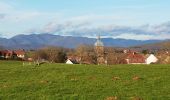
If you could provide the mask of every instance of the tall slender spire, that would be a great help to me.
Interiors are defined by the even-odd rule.
[[[104,49],[104,45],[102,41],[101,40],[100,34],[98,34],[98,36],[96,38],[95,47],[95,51],[97,59],[97,64],[105,64],[105,58]]]
[[[96,44],[95,42],[95,46],[104,46],[103,42],[101,41],[100,34],[98,34]]]

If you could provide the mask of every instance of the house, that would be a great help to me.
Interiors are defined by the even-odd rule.
[[[71,59],[67,59],[66,62],[66,64],[78,64],[76,60]]]
[[[25,57],[25,51],[23,50],[1,50],[0,53],[0,58],[5,59],[12,59],[17,57],[18,58],[24,59]]]
[[[4,50],[0,51],[0,57],[2,58],[9,59],[7,58],[12,58],[13,54],[13,51],[9,50]]]
[[[146,59],[146,64],[156,63],[158,60],[158,58],[152,54],[150,54]]]
[[[15,55],[19,58],[20,58],[24,59],[25,57],[25,51],[23,50],[14,50],[13,53],[14,51],[14,55]]]
[[[126,59],[125,59],[128,65],[129,64],[145,64],[145,57],[141,54],[134,52],[132,53],[127,54]]]

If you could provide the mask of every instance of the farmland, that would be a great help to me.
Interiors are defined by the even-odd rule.
[[[29,65],[22,66],[22,62],[10,61],[0,61],[0,99],[5,100],[26,100],[24,99],[33,100],[115,100],[113,99],[120,100],[136,100],[140,99],[147,100],[166,100],[170,99],[170,65],[114,65],[110,66],[100,65],[101,66],[93,65],[77,65],[55,64],[51,64],[47,63],[39,66]]]

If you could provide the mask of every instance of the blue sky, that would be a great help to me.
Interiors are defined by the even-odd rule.
[[[39,34],[45,33],[62,35],[81,36],[91,37],[95,37],[98,32],[104,37],[118,38],[133,39],[143,40],[154,39],[170,39],[170,12],[169,14],[170,8],[170,0],[0,0],[0,36],[3,37],[9,38],[16,35],[21,34],[30,34],[34,33]]]

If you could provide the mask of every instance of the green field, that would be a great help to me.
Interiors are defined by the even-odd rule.
[[[114,100],[113,98],[119,98],[115,100],[138,100],[140,98],[144,100],[170,100],[170,65],[118,65],[106,66],[84,65],[76,65],[54,64],[45,64],[36,67],[32,65],[22,66],[22,62],[6,61],[0,61],[0,100]]]

